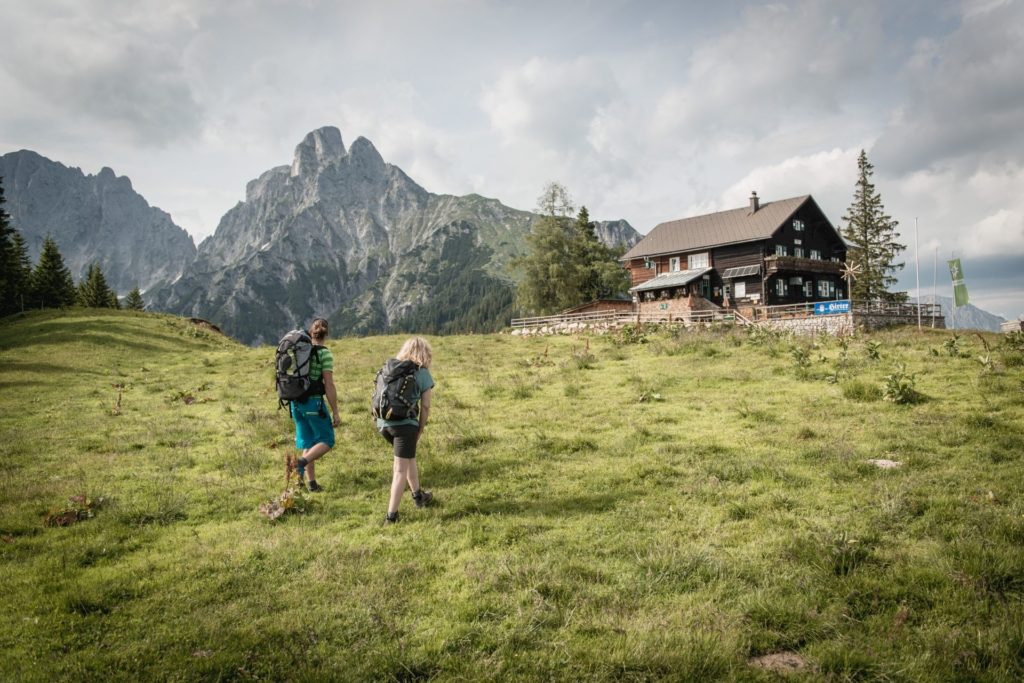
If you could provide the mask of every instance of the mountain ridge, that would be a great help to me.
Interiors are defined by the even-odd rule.
[[[151,205],[134,188],[129,177],[118,175],[106,165],[96,175],[86,174],[78,167],[70,167],[30,150],[23,149],[0,156],[0,174],[3,178],[6,201],[5,210],[11,215],[12,223],[24,237],[30,258],[37,261],[45,236],[52,236],[74,277],[79,280],[93,263],[99,264],[112,288],[123,293],[137,286],[142,289],[177,276],[195,257],[197,249],[191,236],[174,222],[168,213]]]

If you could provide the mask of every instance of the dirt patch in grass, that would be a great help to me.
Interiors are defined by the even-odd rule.
[[[811,668],[807,661],[797,654],[793,652],[779,652],[755,657],[749,659],[748,664],[755,667],[779,673],[785,673],[801,671]]]

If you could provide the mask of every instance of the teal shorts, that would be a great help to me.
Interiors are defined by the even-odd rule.
[[[314,397],[305,402],[292,401],[291,406],[291,415],[295,424],[296,432],[296,447],[301,450],[305,450],[319,443],[323,443],[330,447],[334,447],[335,437],[331,415],[323,397]]]

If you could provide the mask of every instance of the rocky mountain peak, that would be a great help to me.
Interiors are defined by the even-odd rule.
[[[384,171],[386,164],[383,158],[374,146],[371,141],[364,137],[360,136],[353,143],[349,151],[354,164],[371,171],[376,171],[378,175]]]
[[[326,166],[345,157],[346,153],[341,134],[338,128],[331,126],[326,126],[308,133],[302,142],[296,147],[291,172],[291,177],[314,174]]]

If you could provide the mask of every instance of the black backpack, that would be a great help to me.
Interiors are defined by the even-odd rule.
[[[374,392],[371,401],[371,412],[374,417],[386,420],[401,420],[409,418],[417,418],[420,393],[414,376],[420,366],[410,360],[389,359],[377,373]]]
[[[285,335],[278,344],[276,355],[276,387],[280,406],[284,407],[290,401],[306,401],[312,396],[323,395],[325,390],[322,377],[314,382],[309,376],[311,362],[314,354],[324,347],[315,345],[308,333],[303,330],[292,330]]]

